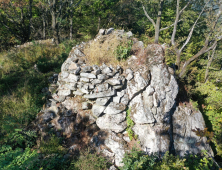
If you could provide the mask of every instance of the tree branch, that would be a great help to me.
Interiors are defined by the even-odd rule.
[[[166,30],[167,29],[173,26],[174,26],[175,23],[172,24],[164,28],[161,28],[160,31]],[[178,21],[178,23],[182,21],[182,19]]]
[[[180,16],[186,8],[187,8],[191,1],[192,0],[189,0],[187,4],[185,5],[183,9],[181,9],[181,11],[179,13]]]
[[[208,1],[204,6],[198,17],[192,27],[190,32],[186,41],[183,45],[180,50],[181,53],[182,51],[188,43],[189,42],[191,38],[195,27],[199,19],[204,11],[204,10],[206,6],[210,1],[211,0],[208,0]]]
[[[155,27],[156,24],[155,23],[151,17],[150,17],[145,9],[144,5],[142,4],[143,9],[146,16],[153,25]]]

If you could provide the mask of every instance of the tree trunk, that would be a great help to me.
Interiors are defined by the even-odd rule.
[[[175,49],[176,51],[176,57],[177,55],[176,60],[176,65],[178,70],[180,70],[180,63],[181,53],[177,50],[179,49]]]
[[[50,12],[52,13],[52,24],[53,38],[56,45],[57,43],[57,46],[60,42],[59,38],[59,34],[58,23],[56,21],[56,15],[54,11]]]
[[[70,40],[72,40],[73,32],[73,18],[71,14],[70,23]]]
[[[44,41],[46,38],[46,25],[45,16],[43,16],[43,37],[42,37]]]
[[[164,0],[160,0],[160,6],[159,7],[158,14],[155,26],[155,39],[154,43],[158,44],[159,38],[160,28],[161,18],[163,7]]]
[[[179,74],[180,79],[185,73],[186,73],[188,65],[200,56],[206,52],[206,47],[203,47],[198,53],[191,58],[185,62],[182,68],[180,73]]]
[[[100,28],[101,19],[99,15],[98,22],[98,26],[97,30],[101,29]]]
[[[205,84],[208,80],[209,71],[209,67],[211,66],[212,61],[213,61],[216,47],[215,45],[215,48],[214,48],[212,53],[210,57],[210,53],[209,51],[208,57],[208,61],[206,70],[205,75]]]
[[[29,2],[29,19],[28,32],[28,39],[30,39],[31,33],[32,19],[32,4],[33,0],[29,0],[30,4]]]

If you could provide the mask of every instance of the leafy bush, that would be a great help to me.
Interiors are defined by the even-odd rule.
[[[80,156],[78,160],[74,160],[71,164],[70,169],[85,170],[100,170],[109,169],[107,168],[111,166],[111,163],[103,156],[99,154],[95,153],[91,153],[90,150],[86,150],[88,151],[82,152],[81,151]]]
[[[133,44],[131,40],[129,40],[126,44],[122,43],[119,45],[118,45],[116,50],[115,51],[115,56],[117,60],[123,60],[127,59],[130,55],[131,50],[132,46],[132,44]]]
[[[207,156],[206,152],[203,152],[204,156],[198,156],[188,155],[184,158],[179,158],[179,156],[174,156],[166,152],[162,159],[159,159],[157,155],[154,154],[148,155],[143,152],[138,150],[138,149],[133,148],[130,152],[131,153],[126,153],[123,159],[124,166],[119,169],[124,170],[180,170],[184,169],[189,170],[208,170],[212,168],[213,168],[213,163],[212,159]]]
[[[43,141],[45,140],[41,141],[40,148],[39,148],[41,152],[41,153],[48,154],[61,153],[61,154],[65,152],[65,150],[61,145],[62,139],[55,136],[56,135],[53,135],[49,136],[49,139],[45,141]]]
[[[136,150],[138,149],[133,148],[130,153],[126,153],[123,159],[124,166],[119,168],[122,170],[144,170],[153,169],[154,164],[155,166],[155,161],[157,160],[157,156],[153,155],[145,155],[142,151]]]
[[[37,136],[35,131],[30,131],[32,130],[25,131],[21,129],[15,129],[15,131],[10,133],[5,136],[4,135],[3,143],[7,145],[9,145],[14,148],[19,147],[19,148],[23,148],[24,149],[28,147],[29,148],[33,147],[36,143],[36,138]]]

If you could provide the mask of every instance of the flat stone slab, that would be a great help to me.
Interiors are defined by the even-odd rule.
[[[91,73],[80,73],[80,76],[86,78],[91,79],[89,78],[94,79],[97,78],[95,77],[97,76]]]
[[[104,112],[105,113],[111,115],[120,113],[126,109],[126,105],[125,105],[121,103],[119,103],[111,102],[107,107]]]
[[[101,98],[106,97],[110,97],[116,95],[116,91],[114,90],[109,90],[107,91],[96,93],[84,95],[83,97],[89,99]]]

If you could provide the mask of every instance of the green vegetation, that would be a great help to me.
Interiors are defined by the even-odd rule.
[[[123,160],[124,166],[119,169],[124,170],[173,170],[183,170],[181,169],[190,170],[208,170],[212,168],[214,168],[212,159],[207,157],[206,153],[203,153],[203,156],[198,156],[188,155],[183,159],[180,158],[172,155],[167,152],[165,154],[162,158],[163,159],[159,160],[158,156],[154,154],[149,155],[145,154],[137,149],[133,148],[130,152],[131,153],[126,153],[124,158]]]
[[[60,139],[51,133],[48,140],[38,142],[36,132],[29,129],[29,124],[33,121],[47,99],[47,93],[42,93],[42,89],[49,86],[48,78],[54,74],[60,72],[61,65],[67,57],[72,47],[81,41],[87,41],[95,37],[100,28],[111,28],[129,30],[133,32],[137,39],[143,41],[146,46],[154,42],[155,34],[158,30],[145,14],[144,9],[155,23],[160,16],[161,20],[159,23],[160,29],[170,27],[159,32],[158,44],[166,43],[165,57],[167,65],[176,69],[176,75],[180,84],[181,98],[187,95],[188,100],[195,110],[199,109],[203,114],[207,128],[202,131],[194,131],[207,137],[210,142],[215,154],[215,159],[222,168],[222,59],[221,27],[221,14],[217,16],[219,1],[210,1],[198,19],[198,17],[207,1],[200,0],[191,2],[179,17],[180,22],[177,23],[175,38],[175,44],[172,40],[173,28],[177,12],[177,6],[179,11],[185,7],[188,1],[182,0],[151,1],[139,0],[92,0],[72,1],[52,1],[61,3],[55,4],[55,9],[50,7],[49,1],[40,0],[1,0],[0,5],[0,169],[100,169],[106,169],[109,164],[103,157],[91,152],[82,152],[79,157],[68,159],[64,156],[67,152]],[[124,157],[125,169],[213,169],[212,160],[206,155],[190,155],[183,159],[171,155],[166,153],[161,161],[154,155],[145,155],[140,151],[134,149]],[[129,57],[133,40],[126,39],[121,45],[117,39],[101,44],[97,42],[92,42],[89,49],[84,50],[89,63],[99,65],[103,63],[124,65],[123,61]],[[130,107],[127,111],[127,132],[131,140],[136,137],[132,129],[134,123],[130,117]],[[44,44],[35,43],[35,40],[43,39],[54,38],[57,45],[48,43]],[[16,45],[20,45],[26,42],[33,42],[33,45],[22,48],[12,48]],[[188,42],[188,36],[191,32],[192,25],[194,29]],[[57,15],[54,19],[52,10],[56,10]],[[179,54],[178,50],[182,48],[186,41],[187,43]],[[159,9],[162,10],[161,16],[157,15]],[[182,99],[179,103],[186,104]],[[164,7],[160,8],[161,2]]]
[[[108,169],[111,165],[111,163],[103,156],[102,155],[95,152],[93,152],[88,149],[89,150],[84,151],[80,153],[79,159],[72,161],[70,168],[71,169],[84,170],[101,170]]]
[[[127,108],[129,109],[126,111],[127,116],[126,117],[127,125],[127,129],[126,130],[131,141],[133,138],[137,138],[134,134],[134,133],[132,129],[135,124],[131,118],[130,116],[131,108]]]
[[[115,58],[118,60],[126,60],[130,55],[131,50],[133,42],[132,44],[132,40],[129,40],[126,45],[125,43],[124,45],[122,44],[118,45],[117,49],[115,51]]]

